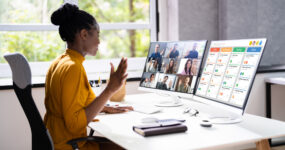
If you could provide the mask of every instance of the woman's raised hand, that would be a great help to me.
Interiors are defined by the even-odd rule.
[[[111,92],[115,92],[121,88],[128,75],[126,72],[127,70],[127,58],[124,58],[124,56],[121,60],[117,70],[115,72],[114,69],[114,65],[111,63],[110,62],[111,67],[110,78],[108,84],[106,88],[107,89]]]

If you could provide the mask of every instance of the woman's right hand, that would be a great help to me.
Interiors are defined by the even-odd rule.
[[[113,93],[114,93],[121,88],[128,75],[126,72],[127,68],[127,58],[122,58],[117,70],[115,72],[114,69],[114,65],[111,63],[110,62],[111,68],[111,69],[109,81],[107,86],[106,89]]]

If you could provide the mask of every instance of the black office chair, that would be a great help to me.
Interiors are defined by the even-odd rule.
[[[32,150],[53,150],[54,148],[53,142],[48,130],[45,126],[38,110],[34,102],[31,91],[32,84],[31,83],[31,72],[29,64],[25,57],[19,53],[14,53],[10,54],[4,55],[4,57],[8,62],[12,71],[13,87],[15,92],[22,107],[29,122],[30,127],[32,132]],[[110,142],[107,138],[99,137],[92,136],[95,130],[91,130],[89,136],[75,139],[69,141],[66,143],[71,145],[73,149],[78,149],[77,143],[81,141],[94,141],[99,143]]]

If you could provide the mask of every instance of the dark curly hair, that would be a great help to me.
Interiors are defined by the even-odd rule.
[[[96,27],[96,30],[99,30],[99,26],[96,20],[93,16],[88,13],[84,11],[79,9],[76,5],[66,3],[52,13],[51,18],[51,22],[55,25],[59,25],[59,33],[62,40],[68,42],[74,42],[75,36],[76,33],[82,31],[80,30],[85,29],[89,30],[93,27]]]

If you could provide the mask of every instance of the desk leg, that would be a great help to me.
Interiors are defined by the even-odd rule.
[[[271,118],[271,83],[266,83],[266,116],[267,118]]]
[[[271,118],[271,85],[273,84],[269,83],[266,83],[266,116],[267,118]],[[272,147],[272,142],[270,138],[269,141],[269,143]]]
[[[269,145],[268,139],[264,139],[266,140],[263,140],[256,142],[256,149],[259,150],[270,150],[271,149]]]

